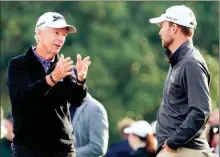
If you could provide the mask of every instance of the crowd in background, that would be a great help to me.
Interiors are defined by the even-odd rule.
[[[118,122],[118,126],[117,130],[120,135],[120,139],[115,143],[111,145],[109,145],[105,157],[127,157],[142,149],[145,150],[142,152],[149,152],[147,142],[149,142],[150,140],[145,136],[149,133],[154,136],[156,135],[155,129],[156,125],[156,120],[150,123],[144,120],[140,120],[136,121],[130,118],[126,117],[124,118]],[[12,152],[11,145],[13,137],[13,122],[12,118],[11,113],[4,113],[3,109],[1,107],[1,129],[0,152],[0,157],[13,157]],[[206,126],[206,133],[207,133],[206,137],[209,143],[210,147],[214,148],[213,152],[220,156],[219,151],[220,147],[219,142],[219,110],[215,110],[210,117],[208,122]],[[151,136],[151,147],[151,151],[155,151],[155,146],[156,138],[155,138]],[[127,133],[126,131],[127,128]]]

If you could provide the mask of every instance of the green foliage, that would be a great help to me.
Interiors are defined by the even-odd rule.
[[[158,16],[170,6],[178,4],[183,4],[188,6],[193,9],[197,17],[198,26],[195,32],[194,43],[201,51],[207,62],[211,75],[211,95],[213,108],[218,107],[219,91],[219,75],[218,70],[219,36],[219,3],[217,2],[153,2],[99,2],[37,2],[1,2],[1,21],[0,25],[1,55],[1,64],[0,68],[1,72],[2,101],[1,102],[6,112],[10,110],[10,103],[8,97],[6,83],[7,68],[8,60],[12,57],[24,53],[31,44],[35,45],[34,36],[35,25],[39,16],[48,11],[61,12],[69,23],[72,23],[77,29],[77,33],[73,35],[69,35],[63,48],[60,52],[76,61],[76,54],[79,53],[84,56],[90,55],[92,62],[88,76],[88,84],[90,93],[104,105],[108,113],[110,124],[110,143],[116,142],[119,138],[116,128],[117,122],[126,115],[136,119],[144,118],[150,122],[154,120],[161,101],[164,82],[168,68],[168,62],[161,47],[161,42],[158,33],[160,28],[149,23],[149,18]]]

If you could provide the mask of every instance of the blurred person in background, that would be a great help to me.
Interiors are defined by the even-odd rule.
[[[153,129],[149,123],[143,120],[139,120],[141,121],[137,121],[129,127],[124,129],[124,133],[127,134],[128,134],[128,140],[130,145],[134,151],[134,152],[129,155],[131,157],[156,157],[156,149],[157,145],[156,138],[154,135]]]
[[[0,119],[1,121],[4,117],[4,111],[1,105],[0,110]]]
[[[124,129],[131,126],[135,121],[133,119],[126,117],[124,118],[123,119],[119,121],[118,126],[119,131],[121,139],[123,139],[120,142],[112,145],[111,146],[108,150],[105,157],[125,157],[129,156],[130,153],[134,151],[133,150],[129,144],[128,139],[128,135],[124,133]]]
[[[151,128],[152,126],[154,136],[156,137],[156,130],[157,120],[153,121],[151,124]],[[156,141],[157,143],[157,138]]]
[[[72,128],[68,103],[75,106],[80,106],[86,97],[87,91],[86,79],[88,68],[91,62],[89,57],[82,59],[78,53],[76,65],[73,65],[73,62],[70,57],[64,58],[64,55],[59,56],[58,54],[64,44],[66,38],[69,33],[76,33],[76,27],[67,24],[65,19],[61,14],[54,12],[48,12],[40,16],[36,24],[35,31],[35,37],[37,46],[31,46],[25,54],[13,58],[9,61],[7,81],[12,108],[12,113],[14,122],[14,126],[13,130],[15,135],[12,146],[14,157],[75,157],[75,151],[73,141]],[[77,78],[73,69],[75,67],[77,71]]]
[[[154,135],[156,136],[156,127],[157,121],[156,120],[152,122],[151,125],[151,126],[153,130]]]
[[[81,106],[76,108],[72,105],[70,106],[70,110],[73,128],[74,142],[75,149],[76,153],[76,157],[103,157],[105,154],[107,150],[109,137],[109,124],[108,120],[107,113],[104,107],[100,102],[95,99],[88,93],[87,94],[85,101]]]
[[[170,66],[164,88],[163,98],[161,104],[157,117],[156,135],[158,143],[157,157],[172,157],[176,156],[183,157],[210,157],[214,156],[205,137],[205,126],[210,116],[211,108],[211,104],[209,88],[210,82],[210,76],[206,62],[199,51],[193,46],[193,37],[197,24],[195,15],[191,9],[183,5],[169,7],[161,16],[148,20],[152,23],[156,24],[160,27],[159,36],[161,37],[162,45],[169,60]]]
[[[214,152],[219,155],[220,155],[219,152],[220,147],[219,146],[219,122],[220,124],[219,115],[219,109],[218,109],[214,111],[211,115],[208,121],[207,126],[206,134],[210,147],[213,147],[214,148]]]
[[[4,125],[3,125],[5,120],[4,117],[4,111],[1,105],[0,110],[1,108],[0,115],[0,128],[1,126],[0,131],[0,138],[3,138],[6,133],[6,129]]]
[[[11,113],[10,112],[4,120],[2,124],[4,127],[6,132],[5,133],[4,137],[1,139],[0,140],[0,157],[12,157],[13,155],[11,146],[14,135],[13,132],[13,121]]]

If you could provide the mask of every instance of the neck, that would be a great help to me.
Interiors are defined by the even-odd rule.
[[[39,45],[37,45],[35,52],[41,57],[46,60],[54,58],[53,57],[46,49]]]
[[[187,41],[187,40],[192,39],[191,37],[187,37],[183,36],[185,37],[177,37],[169,47],[169,51],[170,50],[172,54],[175,53],[175,52],[181,45]]]

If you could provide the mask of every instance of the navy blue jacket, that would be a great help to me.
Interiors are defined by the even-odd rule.
[[[84,100],[87,93],[87,87],[85,83],[83,87],[78,85],[75,78],[70,75],[57,83],[52,87],[47,84],[45,77],[54,70],[55,67],[58,60],[58,56],[55,57],[55,60],[46,74],[43,67],[36,57],[31,47],[26,54],[15,57],[9,61],[8,72],[8,80],[7,80],[12,108],[13,121],[14,121],[13,129],[15,136],[12,142],[16,145],[24,145],[36,149],[45,149],[45,151],[50,151],[49,148],[58,151],[74,151],[73,143],[72,128],[68,103],[67,102],[75,106],[80,106]]]
[[[121,140],[119,143],[115,144],[112,145],[108,150],[105,157],[127,157],[129,156],[132,151],[133,153],[133,151],[129,144],[128,140]]]

